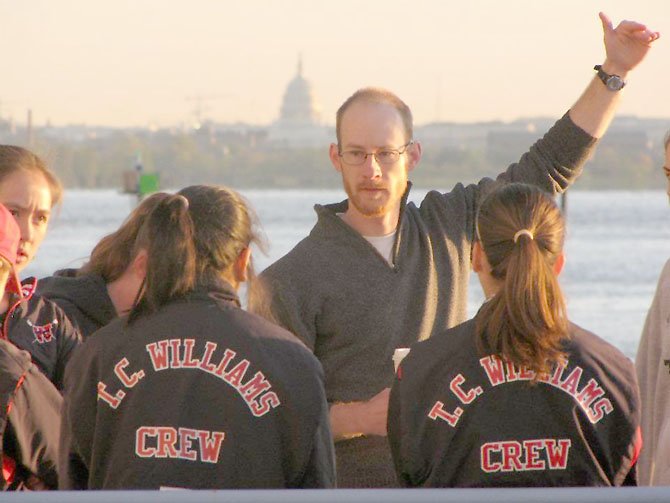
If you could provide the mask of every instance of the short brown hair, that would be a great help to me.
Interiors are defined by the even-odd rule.
[[[19,146],[11,145],[0,145],[0,182],[15,171],[22,170],[41,173],[45,178],[49,186],[52,201],[51,203],[52,207],[61,202],[63,190],[61,183],[53,172],[48,168],[46,164],[40,157],[29,150]]]
[[[492,352],[517,365],[535,371],[537,375],[548,373],[553,365],[563,358],[563,340],[568,337],[568,324],[564,300],[553,267],[563,248],[565,225],[560,210],[550,195],[534,186],[518,183],[500,186],[488,195],[481,204],[477,219],[478,238],[491,267],[491,276],[503,282],[503,286],[481,309],[477,319],[477,333],[480,350]],[[533,236],[518,233],[522,230],[528,230]]]
[[[413,139],[413,120],[410,108],[396,95],[390,91],[382,88],[369,87],[358,90],[345,101],[339,108],[336,114],[336,134],[338,146],[341,142],[341,124],[343,116],[347,109],[353,104],[359,101],[374,103],[382,103],[390,105],[398,111],[403,121],[407,143]]]

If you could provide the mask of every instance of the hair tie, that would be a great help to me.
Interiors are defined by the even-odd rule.
[[[530,230],[526,229],[521,229],[515,233],[513,240],[515,244],[517,243],[518,239],[521,235],[527,235],[531,240],[535,239],[533,234]]]
[[[189,208],[189,200],[184,196],[180,194],[175,194],[176,197],[180,202],[187,211]]]

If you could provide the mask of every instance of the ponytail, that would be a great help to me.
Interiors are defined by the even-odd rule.
[[[553,200],[538,188],[522,184],[509,184],[491,193],[481,205],[477,222],[478,234],[482,247],[492,269],[491,275],[502,282],[501,288],[481,309],[477,317],[476,330],[480,350],[498,355],[518,366],[534,371],[536,375],[550,373],[552,366],[564,358],[563,341],[568,335],[568,324],[564,300],[553,267],[562,250],[564,231],[563,219]]]
[[[196,284],[196,255],[193,224],[188,208],[190,203],[184,196],[175,195],[167,197],[160,201],[148,216],[139,233],[134,252],[135,257],[141,253],[146,253],[146,273],[143,287],[137,295],[142,298],[131,310],[128,322],[131,323],[143,314],[155,312],[163,305],[190,292]]]
[[[143,287],[139,291],[128,321],[132,322],[142,315],[155,312],[162,306],[193,291],[197,287],[207,288],[227,280],[233,265],[244,249],[254,244],[263,249],[264,241],[257,227],[257,220],[253,212],[240,195],[224,186],[194,185],[184,188],[175,195],[167,195],[155,201],[155,205],[142,221],[132,252],[132,258],[146,252],[146,273]],[[247,275],[247,282],[255,280],[250,260]]]
[[[121,277],[132,260],[138,235],[145,221],[158,204],[166,198],[170,197],[169,193],[159,192],[151,195],[143,200],[130,214],[120,227],[114,232],[103,237],[92,250],[89,260],[78,271],[77,275],[96,274],[101,276],[106,283],[110,283]]]

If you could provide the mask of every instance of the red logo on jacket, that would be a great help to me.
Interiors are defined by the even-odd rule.
[[[27,321],[28,324],[32,329],[36,341],[40,344],[51,342],[53,340],[55,327],[58,325],[58,321],[55,319],[50,323],[43,325],[34,325],[31,321]]]

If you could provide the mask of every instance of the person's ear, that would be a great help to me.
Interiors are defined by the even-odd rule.
[[[329,157],[333,166],[338,172],[342,172],[341,163],[341,158],[339,154],[339,149],[336,143],[331,143],[329,150]]]
[[[420,142],[417,141],[412,144],[408,146],[407,154],[408,158],[407,169],[408,171],[412,171],[419,162],[421,158],[422,152],[422,148]]]
[[[245,247],[240,253],[235,261],[233,267],[233,271],[234,279],[239,283],[244,282],[248,280],[248,270],[251,258],[251,247]]]
[[[148,260],[148,253],[145,249],[141,249],[136,255],[133,259],[131,263],[131,268],[134,275],[139,278],[143,279],[146,277]]]
[[[561,252],[557,258],[553,266],[554,275],[559,276],[562,271],[565,264],[565,256],[564,252]]]
[[[483,249],[479,241],[475,241],[473,246],[472,257],[472,268],[475,273],[483,272],[484,267],[484,263],[483,258],[484,254]]]

